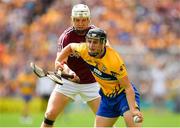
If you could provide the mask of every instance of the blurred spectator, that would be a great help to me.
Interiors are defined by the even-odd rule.
[[[44,78],[39,78],[37,79],[36,88],[36,92],[39,97],[40,95],[41,101],[41,110],[44,112],[47,106],[48,101],[51,93],[55,85],[55,83],[47,77],[42,77]]]
[[[21,115],[22,116],[21,119],[22,123],[32,123],[32,120],[30,116],[30,101],[31,101],[33,96],[35,92],[35,78],[34,74],[29,70],[31,69],[26,69],[25,71],[18,75],[16,83],[20,92],[20,94],[22,97],[24,103],[23,108]]]
[[[163,62],[159,62],[159,60],[153,63],[156,63],[153,65],[156,65],[152,67],[152,93],[153,101],[155,105],[155,107],[161,110],[164,108],[165,104],[165,100],[167,91],[166,84],[166,75],[164,71],[164,64],[161,63]]]

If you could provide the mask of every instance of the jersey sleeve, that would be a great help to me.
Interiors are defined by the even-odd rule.
[[[67,38],[69,38],[67,34],[64,32],[63,32],[59,38],[57,44],[57,51],[60,52],[61,52],[62,49],[69,44],[69,39]]]
[[[117,71],[115,72],[118,72],[117,79],[120,80],[122,80],[120,79],[128,75],[126,67],[124,62],[120,55],[117,55],[117,64],[116,69]]]
[[[73,43],[72,42],[71,47],[73,51],[73,54],[79,55],[79,56],[83,57],[83,55],[86,51],[86,43]]]

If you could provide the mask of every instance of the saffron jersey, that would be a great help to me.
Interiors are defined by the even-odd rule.
[[[36,79],[33,73],[27,73],[27,74],[23,72],[23,73],[20,74],[17,79],[18,86],[19,86],[21,94],[26,95],[32,95],[34,93],[35,89]]]
[[[122,59],[119,55],[120,54],[111,48],[112,47],[106,46],[105,51],[105,53],[103,57],[99,59],[100,58],[95,58],[90,56],[88,53],[88,45],[87,43],[75,44],[76,43],[72,44],[73,53],[78,55],[82,57],[87,64],[88,64],[91,71],[96,80],[100,85],[103,92],[105,96],[109,97],[113,97],[121,93],[124,89],[119,83],[120,79],[127,75],[127,71],[124,63]]]
[[[80,84],[85,84],[92,83],[96,82],[90,70],[89,69],[87,64],[86,63],[80,56],[70,55],[68,58],[67,63],[68,67],[75,72],[80,79]],[[76,43],[85,42],[85,35],[87,34],[83,35],[78,35],[73,27],[70,27],[64,31],[60,37],[58,43],[58,52],[59,52],[67,45],[73,42],[78,42]],[[96,27],[92,25],[87,29],[87,33],[89,29],[94,28]]]

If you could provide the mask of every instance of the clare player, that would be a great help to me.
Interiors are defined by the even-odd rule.
[[[117,120],[119,116],[122,116],[124,119],[127,127],[141,127],[143,119],[142,113],[140,111],[140,96],[134,84],[129,81],[127,72],[125,64],[119,53],[110,47],[106,45],[107,39],[107,34],[101,29],[96,28],[94,29],[90,29],[86,36],[86,43],[72,43],[65,47],[60,53],[57,57],[55,65],[55,68],[63,70],[64,68],[63,63],[67,61],[67,57],[71,54],[80,56],[89,66],[89,68],[93,74],[96,80],[100,85],[100,89],[99,93],[101,96],[101,100],[99,108],[96,114],[95,123],[95,127],[112,127]],[[133,117],[138,116],[137,122],[134,122]]]

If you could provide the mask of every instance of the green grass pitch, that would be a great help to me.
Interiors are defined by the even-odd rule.
[[[93,114],[87,106],[83,104],[79,105],[80,104],[71,104],[67,110],[63,113],[61,117],[60,117],[56,120],[55,125],[57,127],[93,127],[94,120],[94,116]],[[13,110],[13,112],[3,112],[2,109],[4,109],[1,101],[0,106],[1,110],[0,111],[0,127],[39,127],[44,117],[44,112],[40,111],[38,107],[39,105],[39,101],[35,101],[35,103],[31,105],[31,109],[32,111],[31,115],[33,120],[31,124],[26,124],[20,121],[20,115],[21,103],[19,104],[16,100],[15,106],[13,102],[9,103],[4,102],[4,104],[8,105],[12,105],[13,106],[9,106],[5,109],[8,109],[14,106],[18,107],[18,109],[17,110]],[[155,112],[155,110],[150,108],[151,109],[144,109],[142,110],[144,117],[143,127],[180,127],[180,114],[176,114],[169,111],[168,110],[160,111]],[[120,117],[118,121],[116,122],[116,126],[121,127],[125,127],[124,120]],[[1,98],[0,100],[3,101]],[[19,111],[17,112],[14,111]]]

